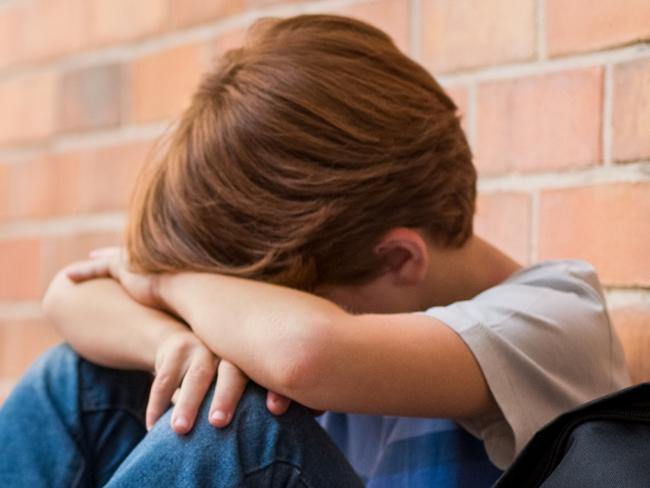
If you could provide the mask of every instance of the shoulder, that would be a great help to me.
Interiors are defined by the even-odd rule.
[[[576,260],[558,260],[543,262],[520,270],[501,283],[469,300],[444,307],[435,307],[426,313],[444,322],[458,333],[468,345],[478,362],[503,415],[503,423],[485,420],[474,423],[473,428],[485,441],[492,458],[507,464],[539,428],[559,414],[597,397],[626,386],[625,364],[620,344],[610,324],[604,295],[595,268],[588,263]]]
[[[434,307],[425,312],[430,316],[438,318],[459,332],[479,325],[506,333],[510,331],[535,333],[541,331],[531,326],[544,322],[553,324],[564,332],[569,333],[575,328],[588,323],[605,329],[609,326],[604,295],[595,268],[587,262],[578,260],[550,260],[521,269],[500,284],[489,289],[468,300],[452,304],[445,307]],[[589,332],[594,332],[595,328],[591,326]]]

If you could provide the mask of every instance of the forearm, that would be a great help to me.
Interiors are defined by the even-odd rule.
[[[183,273],[162,279],[160,289],[163,301],[188,322],[195,332],[210,348],[237,365],[260,384],[314,409],[377,414],[437,417],[471,417],[494,414],[496,407],[480,368],[470,349],[456,333],[440,321],[421,314],[375,314],[351,315],[332,303],[313,295],[273,285],[210,274]]]
[[[332,303],[310,294],[264,283],[213,274],[191,273],[181,273],[174,275],[163,275],[160,280],[159,289],[160,298],[168,308],[187,322],[193,330],[215,353],[237,365],[251,378],[260,384],[276,392],[289,396],[295,395],[295,390],[301,388],[303,378],[309,371],[313,356],[317,353],[318,344],[325,343],[319,336],[327,331],[326,323],[345,313]]]
[[[161,342],[171,334],[186,329],[184,325],[165,313],[145,307],[133,301],[118,283],[111,279],[97,279],[75,284],[66,277],[64,272],[60,272],[51,283],[43,301],[43,305],[46,315],[66,341],[82,356],[95,363],[110,367],[129,369],[154,370],[156,350]]]

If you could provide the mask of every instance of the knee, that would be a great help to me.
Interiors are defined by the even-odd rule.
[[[295,430],[304,429],[307,424],[316,424],[313,416],[306,407],[294,402],[290,406],[286,413],[280,415],[276,415],[270,412],[266,404],[267,390],[251,381],[247,387],[238,405],[230,425],[222,430],[226,433],[235,433],[240,438],[252,431],[257,438],[262,430],[275,436],[280,431],[285,432]],[[202,407],[206,418],[208,414],[208,403],[207,399]]]
[[[133,473],[150,464],[164,463],[169,464],[170,460],[179,460],[179,468],[183,473],[191,472],[193,477],[208,479],[216,473],[220,473],[233,483],[227,484],[225,479],[220,480],[226,486],[234,485],[245,474],[255,472],[261,467],[285,460],[299,460],[302,453],[301,446],[319,436],[318,430],[322,431],[308,410],[298,404],[294,405],[282,416],[273,415],[266,407],[266,390],[251,382],[247,388],[229,425],[224,428],[216,428],[209,423],[208,416],[213,390],[205,398],[192,430],[187,435],[180,435],[174,432],[170,425],[172,409],[168,410],[131,455],[124,467],[125,472]]]
[[[67,343],[62,343],[45,351],[30,367],[25,375],[26,379],[50,382],[53,381],[58,381],[72,374],[76,374],[80,357]]]
[[[249,383],[228,426],[222,428],[218,428],[209,423],[209,409],[214,391],[213,387],[204,399],[192,429],[188,434],[182,435],[175,433],[171,427],[171,419],[173,408],[169,409],[157,422],[148,436],[157,443],[178,448],[195,448],[199,450],[218,444],[222,446],[230,446],[227,450],[250,453],[261,452],[271,446],[277,446],[281,440],[302,437],[319,428],[317,422],[306,408],[298,404],[293,404],[285,414],[277,416],[271,413],[266,406],[267,390],[253,383]]]

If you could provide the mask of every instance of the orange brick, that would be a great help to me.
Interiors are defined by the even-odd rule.
[[[17,31],[18,35],[17,44],[20,50],[20,57],[32,60],[49,58],[79,50],[87,43],[88,14],[87,7],[87,0],[33,0],[26,2],[20,2],[19,7],[18,27]]]
[[[596,67],[516,79],[500,80],[479,85],[477,124],[477,164],[480,172],[484,174],[517,171],[526,172],[581,167],[597,164],[601,159],[602,68]]]
[[[650,59],[645,59],[622,64],[615,67],[614,72],[613,107],[613,134],[612,149],[614,159],[618,161],[627,161],[650,158]]]
[[[202,74],[206,68],[207,54],[205,46],[197,44],[189,44],[154,53],[135,60],[133,67],[132,82],[133,117],[137,122],[145,122],[179,115],[187,105],[191,96],[197,87]]]
[[[17,380],[16,378],[0,378],[0,408],[4,402],[9,396],[11,392],[14,387]],[[1,333],[0,336],[1,338]]]
[[[0,162],[0,223],[8,219],[10,214],[10,165],[5,163]]]
[[[435,73],[531,59],[535,56],[535,0],[422,0],[421,30],[422,36],[422,55],[424,63]]]
[[[19,37],[18,6],[16,3],[4,2],[0,4],[0,67],[8,66],[18,59],[20,49],[18,35]]]
[[[238,28],[228,32],[218,35],[215,39],[212,44],[213,53],[212,54],[213,57],[212,62],[214,63],[218,57],[222,56],[228,50],[242,46],[245,40],[247,31],[247,26],[242,28]]]
[[[248,0],[247,5],[251,8],[265,7],[266,6],[292,2],[294,0]]]
[[[65,154],[47,155],[32,160],[17,162],[9,165],[10,177],[11,182],[9,194],[9,216],[13,218],[41,218],[54,215],[70,214],[76,212],[79,208],[79,178],[80,156],[77,152]]]
[[[409,3],[401,0],[377,0],[363,2],[329,12],[360,19],[386,32],[393,40],[398,48],[408,54],[410,50],[410,7]]]
[[[130,40],[160,32],[166,27],[168,21],[169,9],[167,0],[89,0],[89,21],[90,43],[101,44]]]
[[[41,273],[42,277],[41,285],[41,289],[45,290],[51,280],[58,271],[72,262],[87,259],[89,252],[95,249],[108,246],[117,246],[121,245],[122,239],[122,233],[119,229],[114,231],[80,232],[65,235],[49,237],[43,243],[43,257]]]
[[[530,213],[530,196],[522,193],[493,193],[491,194],[480,194],[477,200],[477,210],[474,223],[476,234],[492,243],[522,264],[529,263],[529,254],[531,234]]]
[[[137,174],[145,161],[152,146],[152,141],[137,141],[113,146],[101,147],[94,150],[85,155],[85,160],[81,167],[80,182],[80,205],[84,212],[93,212],[115,210],[121,210],[126,208]]]
[[[214,0],[210,1],[200,0],[171,0],[171,21],[172,27],[177,28],[211,21],[226,17],[243,11],[246,7],[246,0]]]
[[[54,131],[55,116],[56,77],[51,71],[39,74],[10,79],[0,83],[0,134],[0,145],[44,138],[50,135]]]
[[[637,383],[650,381],[650,305],[646,304],[641,304],[634,306],[630,306],[618,309],[611,310],[610,314],[614,326],[623,344],[627,362],[629,368],[633,383]]]
[[[546,0],[546,22],[547,26],[546,39],[549,54],[554,56],[574,52],[594,50],[633,42],[644,39],[650,39],[650,3],[646,0],[570,0]]]
[[[120,123],[122,116],[122,94],[123,78],[121,64],[106,64],[67,72],[62,77],[60,87],[58,118],[58,128],[62,131],[72,131],[84,129],[94,129],[115,126]]]
[[[16,320],[6,320],[0,319],[0,327],[4,336],[2,347],[2,356],[0,360],[0,376],[15,378],[21,377],[32,363],[46,350],[62,341],[60,334],[56,332],[51,324],[44,319]]]
[[[38,239],[20,239],[16,240],[0,241],[0,301],[38,299],[42,293],[41,244]]]
[[[620,183],[576,188],[544,191],[541,196],[539,234],[539,252],[541,258],[581,258],[595,265],[603,282],[610,285],[639,285],[650,286],[650,256],[648,252],[650,240],[650,183]]]

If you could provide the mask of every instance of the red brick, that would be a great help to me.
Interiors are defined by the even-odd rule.
[[[406,53],[410,52],[410,7],[409,3],[401,0],[378,0],[374,1],[368,1],[355,4],[330,12],[359,19],[371,24],[386,32],[393,40],[399,49]]]
[[[535,8],[536,2],[532,0],[422,0],[422,10],[420,30],[422,34],[422,55],[424,63],[435,73],[531,59],[535,56],[536,43]]]
[[[529,262],[529,254],[531,235],[530,212],[530,196],[522,193],[493,193],[479,195],[477,202],[477,210],[474,223],[476,234],[498,247],[520,263],[525,264]]]
[[[72,131],[86,129],[94,129],[115,126],[120,123],[122,116],[122,92],[123,78],[121,64],[106,64],[67,72],[61,78],[58,114],[58,128],[62,131]]]
[[[626,359],[633,383],[637,383],[650,381],[650,305],[646,304],[641,304],[634,306],[630,306],[618,309],[611,310],[610,314],[614,326],[620,338],[624,348]]]
[[[14,240],[0,241],[0,287],[0,302],[4,301],[38,299],[42,293],[41,244],[38,239],[20,239]]]
[[[86,154],[81,168],[80,181],[80,207],[87,212],[93,212],[125,209],[135,182],[138,172],[147,158],[152,145],[152,141],[138,141],[112,146],[100,147]]]
[[[246,8],[246,0],[214,0],[210,1],[200,0],[171,0],[171,21],[172,27],[176,28],[213,21],[222,18],[241,12]]]
[[[9,216],[13,218],[41,218],[54,215],[72,214],[79,210],[79,172],[81,157],[78,153],[46,155],[36,159],[18,162],[8,165],[11,183],[9,193]]]
[[[70,234],[50,237],[43,242],[43,256],[41,272],[42,278],[40,285],[42,290],[45,290],[56,272],[72,262],[87,259],[89,252],[95,249],[108,246],[119,246],[122,242],[122,234],[121,230],[110,231],[85,232],[80,231]]]
[[[554,56],[574,52],[594,50],[633,42],[644,39],[650,39],[650,3],[646,0],[546,0],[546,41],[549,54]]]
[[[89,23],[90,43],[101,44],[130,40],[161,32],[167,26],[169,13],[168,0],[89,0]]]
[[[0,83],[0,134],[0,145],[44,138],[52,134],[55,122],[56,77],[51,71],[12,79]]]
[[[30,365],[46,350],[62,341],[60,334],[54,330],[53,326],[44,319],[16,320],[4,320],[0,318],[0,327],[4,336],[2,347],[2,356],[0,360],[0,377],[17,378],[22,376]]]
[[[179,115],[188,104],[190,98],[197,87],[202,74],[206,68],[207,49],[203,45],[197,44],[189,44],[154,53],[135,60],[133,67],[132,78],[133,117],[138,122],[145,122]]]
[[[613,134],[612,149],[614,159],[618,161],[627,161],[650,158],[650,59],[645,59],[617,65],[614,70],[613,107]]]
[[[581,258],[595,265],[603,282],[610,285],[639,285],[650,286],[650,259],[648,251],[650,240],[650,183],[619,183],[586,187],[543,191],[540,202],[539,253],[541,258]]]
[[[527,172],[545,170],[556,170],[597,164],[601,159],[602,70],[599,66],[530,77],[489,82],[480,85],[478,92],[477,135],[477,163],[480,172],[486,174],[513,171]]]

